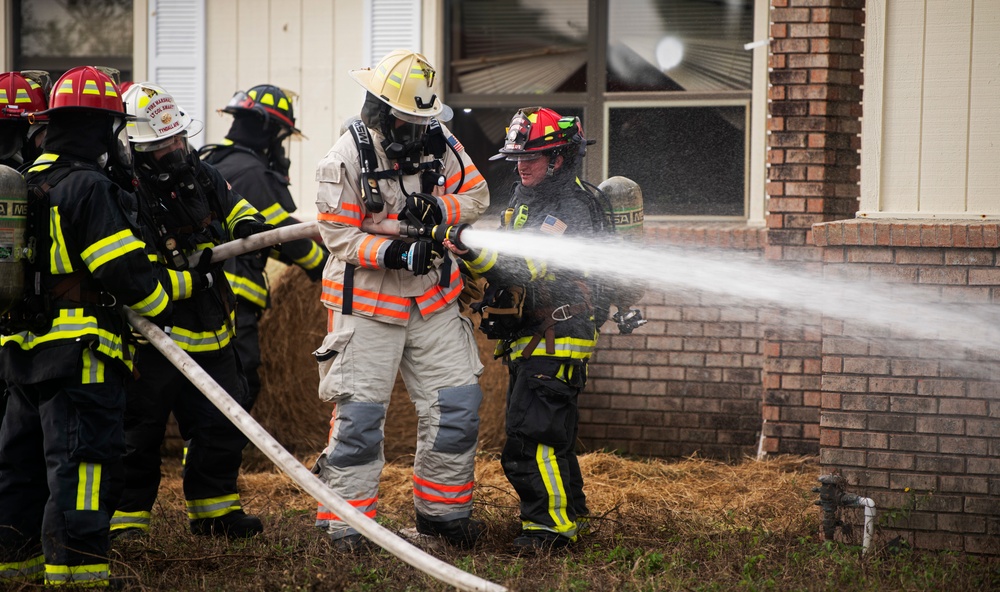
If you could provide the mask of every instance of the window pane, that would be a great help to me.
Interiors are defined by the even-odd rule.
[[[508,123],[519,108],[487,108],[463,109],[456,105],[451,105],[456,112],[452,121],[445,123],[458,138],[486,180],[490,189],[491,205],[483,219],[495,219],[507,206],[516,177],[516,163],[503,160],[490,161],[489,157],[497,154],[502,147]],[[582,110],[546,105],[564,116],[582,116]],[[599,151],[590,151],[588,158],[600,159]],[[587,122],[583,122],[585,131]]]
[[[16,28],[15,57],[15,69],[39,69],[49,71],[54,80],[69,68],[81,65],[107,66],[121,70],[123,80],[131,78],[133,43],[132,0],[22,0],[15,4],[15,19],[20,22]]]
[[[636,181],[643,191],[645,215],[682,215],[745,216],[745,146],[746,108],[742,106],[720,107],[683,107],[611,108],[609,114],[608,176],[622,175]]]
[[[586,88],[586,60],[588,25],[587,0],[524,0],[499,2],[495,0],[453,0],[448,3],[448,18],[451,33],[449,75],[449,91],[457,93],[488,93],[495,94],[573,92],[584,92]]]
[[[752,40],[753,22],[753,0],[616,0],[609,3],[607,91],[692,91],[749,90],[751,86],[751,69],[752,53],[742,46]]]

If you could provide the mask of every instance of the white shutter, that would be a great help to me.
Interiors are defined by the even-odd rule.
[[[367,5],[370,27],[365,50],[366,65],[373,66],[393,49],[406,49],[422,53],[421,42],[421,0],[368,0]]]
[[[205,0],[149,0],[148,80],[160,85],[172,94],[182,108],[189,112],[193,118],[205,123],[205,53]],[[204,133],[191,138],[192,145],[199,147],[204,144]]]

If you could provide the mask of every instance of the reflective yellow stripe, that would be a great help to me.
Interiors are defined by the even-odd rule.
[[[78,483],[76,505],[75,509],[85,511],[97,511],[99,508],[99,501],[100,485],[102,465],[99,463],[93,463],[81,462],[78,468]]]
[[[163,312],[169,302],[169,297],[161,284],[157,282],[154,291],[144,299],[128,306],[142,316],[153,317]]]
[[[234,206],[228,215],[226,221],[227,228],[231,229],[235,227],[238,222],[248,218],[252,218],[258,213],[257,210],[244,199],[240,199]]]
[[[189,519],[210,518],[219,517],[241,509],[239,493],[225,496],[195,500],[189,500],[186,502]]]
[[[293,259],[294,261],[304,269],[310,270],[318,266],[323,260],[323,251],[314,241],[312,244],[308,254],[302,257]]]
[[[554,532],[575,534],[576,525],[569,517],[567,512],[568,500],[559,468],[557,459],[553,448],[540,443],[536,450],[536,461],[540,476],[548,495],[548,513],[553,522],[555,527],[550,527]]]
[[[596,340],[567,337],[560,337],[553,340],[555,353],[550,354],[545,351],[546,343],[543,339],[539,342],[533,354],[542,355],[546,357],[564,358],[586,360],[591,356],[596,346]],[[514,359],[519,358],[533,336],[527,336],[518,339],[510,344],[511,353],[509,358]]]
[[[145,244],[134,235],[131,230],[125,229],[102,239],[85,248],[81,253],[81,257],[89,269],[93,272],[109,261],[135,250],[141,250],[145,249]]]
[[[237,275],[226,272],[226,277],[230,284],[233,291],[236,296],[244,299],[256,305],[261,308],[265,308],[267,301],[267,292],[266,288],[247,279]]]
[[[525,258],[525,262],[529,272],[531,281],[545,276],[547,272],[547,263],[543,260],[538,261],[537,264],[532,258]]]
[[[170,279],[171,295],[171,300],[178,300],[190,298],[193,293],[192,278],[191,273],[187,271],[180,271],[169,269],[168,274]]]
[[[58,586],[67,585],[83,587],[90,587],[107,586],[109,582],[109,563],[96,564],[72,566],[45,564],[45,586]]]
[[[125,512],[116,510],[110,522],[110,530],[113,531],[131,528],[138,528],[147,532],[150,529],[151,515],[150,511]]]
[[[276,203],[260,212],[264,216],[266,224],[267,223],[276,225],[290,217],[289,213],[284,210],[279,204]]]
[[[483,249],[475,259],[467,262],[468,268],[475,274],[482,274],[493,268],[498,259],[498,252],[490,249]]]
[[[171,338],[182,350],[189,352],[195,352],[216,351],[228,345],[235,336],[235,311],[231,311],[228,323],[224,322],[219,329],[206,331],[192,331],[175,325],[172,329]]]
[[[66,242],[61,227],[61,217],[57,207],[53,206],[49,212],[49,230],[52,241],[50,248],[50,270],[55,274],[67,274],[73,271],[73,267],[69,256],[69,252],[66,246]]]
[[[83,350],[82,357],[82,365],[81,384],[97,384],[105,382],[105,363],[90,349],[88,348]]]
[[[79,307],[74,309],[60,309],[50,330],[46,333],[38,335],[25,331],[12,335],[0,335],[0,347],[11,344],[15,344],[23,350],[29,350],[39,345],[59,341],[75,341],[88,336],[97,337],[97,351],[113,359],[124,359],[123,353],[124,347],[120,336],[98,326],[97,319],[93,316],[85,314],[85,310]]]
[[[44,570],[44,555],[39,555],[24,561],[12,562],[0,562],[0,583],[9,580],[36,580],[42,577]]]

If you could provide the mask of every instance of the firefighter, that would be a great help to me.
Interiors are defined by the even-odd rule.
[[[235,298],[219,264],[212,264],[210,250],[192,267],[189,259],[194,252],[271,228],[248,202],[239,196],[210,164],[202,163],[187,138],[201,131],[202,123],[191,118],[165,89],[149,82],[132,84],[123,96],[127,113],[134,118],[127,126],[138,184],[139,217],[147,237],[150,258],[164,269],[174,309],[171,339],[237,401],[246,405],[246,382],[232,341],[235,335]],[[136,380],[128,389],[125,419],[126,448],[124,493],[111,521],[111,538],[128,538],[149,534],[151,512],[160,482],[160,450],[169,414],[173,412],[186,444],[183,485],[190,527],[193,534],[244,538],[263,532],[259,518],[243,512],[236,482],[247,438],[176,368],[151,344],[142,342],[135,355]]]
[[[233,122],[224,142],[220,145],[204,146],[200,152],[203,159],[211,164],[264,216],[267,223],[280,227],[299,223],[291,214],[297,209],[289,189],[289,161],[285,144],[302,133],[296,128],[292,101],[288,94],[276,86],[264,84],[236,93],[222,112],[233,115]],[[249,383],[248,410],[256,402],[261,386],[259,372],[261,361],[258,323],[263,312],[270,304],[269,288],[265,269],[269,256],[284,263],[298,265],[314,281],[320,280],[328,253],[316,240],[305,238],[286,242],[271,249],[245,254],[226,262],[226,274],[238,299],[236,345]]]
[[[46,116],[38,114],[47,109],[46,93],[51,87],[47,71],[26,71],[24,72],[7,72],[0,74],[0,164],[18,169],[26,163],[30,163],[41,154],[41,147],[44,136]]]
[[[135,197],[110,179],[109,166],[120,172],[129,169],[127,143],[123,144],[126,113],[113,80],[96,68],[85,66],[70,69],[54,85],[49,109],[40,114],[50,117],[43,152],[25,174],[29,190],[29,236],[36,244],[25,301],[7,320],[23,327],[0,336],[0,376],[11,390],[6,419],[0,433],[0,573],[5,576],[44,575],[45,584],[103,586],[109,585],[109,519],[121,491],[123,473],[125,382],[131,375],[131,353],[125,339],[129,332],[118,307],[124,305],[161,326],[167,326],[171,309],[169,297],[144,252],[145,246],[125,208]]]
[[[607,308],[598,282],[577,272],[548,265],[544,260],[507,255],[486,248],[472,252],[447,240],[444,245],[467,261],[471,273],[487,280],[483,328],[489,337],[498,340],[497,354],[509,367],[505,431],[507,437],[501,458],[504,473],[519,495],[522,529],[513,546],[520,549],[545,549],[563,547],[576,540],[582,528],[581,518],[588,514],[582,476],[575,451],[579,413],[577,399],[587,380],[587,363],[597,342],[597,331],[606,318]],[[516,162],[519,179],[500,224],[505,231],[595,238],[605,231],[605,207],[578,177],[586,145],[579,117],[562,117],[551,109],[535,107],[519,110],[511,120],[503,149],[494,157]]]
[[[8,72],[0,74],[0,164],[15,169],[21,168],[25,162],[31,163],[40,153],[41,142],[44,138],[44,121],[48,118],[36,114],[47,109],[46,88],[49,79],[47,72],[37,71],[24,72]],[[2,425],[6,405],[7,391],[6,385],[0,380],[0,425]]]
[[[439,99],[439,76],[424,56],[399,49],[388,54],[375,68],[352,70],[349,75],[367,91],[360,118],[343,134],[317,166],[320,235],[332,254],[324,272],[322,300],[328,308],[328,334],[316,354],[321,370],[320,398],[334,403],[329,440],[314,469],[324,483],[370,518],[376,516],[380,473],[384,464],[383,425],[397,370],[401,373],[419,419],[413,483],[417,530],[422,534],[441,536],[454,545],[471,546],[483,530],[481,521],[471,519],[474,461],[479,426],[478,409],[483,396],[477,380],[482,371],[469,320],[459,314],[457,299],[463,287],[457,263],[438,243],[372,234],[362,229],[363,224],[404,217],[418,224],[474,222],[486,208],[490,199],[486,182],[456,138],[440,122],[452,113]],[[367,545],[359,533],[321,505],[315,525],[326,530],[338,550],[355,551]]]

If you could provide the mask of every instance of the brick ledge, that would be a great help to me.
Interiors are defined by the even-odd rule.
[[[647,241],[653,243],[680,246],[727,248],[737,250],[762,250],[766,244],[767,228],[760,226],[750,226],[742,222],[651,222],[647,220],[644,226],[644,235]]]
[[[812,238],[815,245],[820,247],[849,246],[924,247],[984,248],[1000,248],[1000,223],[969,220],[953,220],[851,219],[815,224],[812,228]]]

